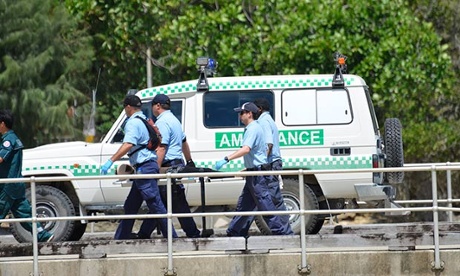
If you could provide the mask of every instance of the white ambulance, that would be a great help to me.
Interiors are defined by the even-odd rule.
[[[213,168],[216,162],[240,147],[244,128],[233,108],[258,98],[266,98],[271,104],[270,112],[279,129],[280,144],[284,170],[323,170],[354,169],[403,166],[403,149],[400,122],[396,119],[387,119],[383,138],[380,133],[368,87],[360,76],[345,74],[344,56],[338,56],[335,73],[320,75],[292,75],[225,77],[213,77],[213,59],[199,58],[200,75],[197,79],[148,88],[136,93],[142,99],[144,113],[152,118],[150,102],[157,93],[167,94],[171,98],[172,111],[181,121],[197,167]],[[123,138],[122,128],[127,116],[123,111],[100,143],[72,142],[47,145],[24,151],[23,176],[73,176],[78,177],[99,175],[101,165],[118,149]],[[379,173],[332,173],[304,176],[306,206],[307,210],[330,209],[343,209],[346,204],[358,201],[375,202],[392,209],[399,207],[392,201],[395,197],[395,184],[403,182],[403,172]],[[89,215],[97,213],[114,214],[122,213],[122,206],[130,188],[115,180],[77,180],[37,184],[38,214],[44,217]],[[211,178],[206,181],[206,211],[231,210],[235,205],[245,182],[241,177],[220,179]],[[55,233],[56,240],[78,240],[86,230],[86,221],[49,221],[44,227]],[[288,210],[300,210],[298,176],[284,176],[282,191]],[[202,205],[199,180],[185,183],[186,193],[189,204],[193,207]],[[306,215],[306,232],[312,234],[320,230],[327,215]],[[18,242],[30,241],[30,234],[18,224],[13,224],[12,231]],[[236,172],[244,169],[242,158],[230,161],[222,170]],[[300,218],[296,215],[290,215],[291,225],[296,234],[300,232]],[[109,174],[114,174],[117,167],[128,162],[126,157],[114,164]],[[268,229],[261,219],[257,217],[256,222],[262,232],[268,233]]]

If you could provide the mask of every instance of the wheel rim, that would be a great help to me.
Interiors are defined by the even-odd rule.
[[[286,210],[291,211],[299,211],[300,209],[300,204],[296,198],[292,196],[288,195],[284,195],[283,199],[285,204]],[[290,214],[289,219],[289,223],[291,224],[299,220],[299,214]]]
[[[57,213],[56,206],[50,202],[40,202],[38,203],[37,204],[37,217],[40,218],[52,218],[57,217]],[[40,222],[41,226],[46,230],[49,231],[49,230],[54,228],[56,224],[56,221],[47,221],[45,222]]]

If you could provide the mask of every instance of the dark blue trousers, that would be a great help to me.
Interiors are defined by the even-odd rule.
[[[277,211],[286,211],[286,209],[279,185],[279,179],[277,175],[271,176],[264,176],[271,199]],[[254,216],[235,216],[238,225],[243,225],[238,232],[234,227],[227,229],[227,233],[232,236],[248,236],[248,231],[254,219]],[[292,235],[294,234],[290,226],[289,221],[289,215],[285,215],[281,216],[277,216],[280,218],[283,230],[283,235]],[[273,170],[282,170],[282,164],[281,160],[276,160],[271,165]],[[264,215],[264,219],[268,225],[269,217],[265,216]],[[258,211],[258,208],[253,209]]]
[[[181,183],[180,185],[172,185],[172,213],[191,213],[188,203],[186,199],[185,191],[184,187]],[[200,232],[197,227],[193,217],[180,217],[178,219],[182,229],[185,232],[187,237],[193,238],[200,237]],[[143,221],[143,222],[137,235],[142,238],[149,238],[154,230],[157,226],[157,221],[154,219],[148,219]],[[164,185],[159,187],[161,198],[166,207],[167,201],[167,186]],[[179,159],[175,159],[166,163],[161,166],[163,167],[167,167],[171,166],[184,165],[183,161]]]
[[[273,202],[276,208],[276,210],[281,211],[286,211],[286,206],[285,206],[283,197],[281,191],[280,187],[279,176],[278,175],[268,176],[269,181],[268,183],[268,187],[272,197]],[[287,224],[288,232],[287,234],[290,235],[294,234],[290,226],[289,221],[290,216],[288,215],[282,215],[280,217],[283,223],[283,224]],[[282,170],[282,162],[281,160],[277,160],[271,163],[271,169],[274,170]]]
[[[272,211],[276,210],[267,184],[267,178],[264,176],[247,176],[245,185],[238,200],[236,211],[252,211],[256,208],[261,211]],[[249,220],[247,216],[234,216],[227,230],[227,234],[230,236],[246,236],[253,220],[252,216]],[[285,235],[289,233],[289,225],[282,222],[279,216],[268,215],[264,217],[269,227],[274,235]]]
[[[137,214],[144,200],[145,201],[149,210],[149,213],[154,214],[166,214],[166,210],[161,199],[156,179],[135,179],[130,191],[124,204],[124,208],[125,214]],[[130,239],[131,234],[134,223],[134,219],[124,219],[121,220],[114,237],[117,240]],[[156,161],[152,160],[153,161],[145,163],[137,168],[137,174],[151,174],[158,173],[159,169]],[[166,217],[158,220],[159,226],[163,237],[167,237],[167,221]],[[173,228],[173,238],[178,236]]]

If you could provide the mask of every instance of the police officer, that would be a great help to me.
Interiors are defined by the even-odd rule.
[[[152,112],[157,118],[156,124],[162,136],[162,141],[160,145],[157,149],[158,163],[160,167],[185,166],[182,155],[186,158],[187,164],[194,166],[191,156],[190,149],[180,122],[170,110],[171,104],[169,97],[163,94],[157,94],[152,101]],[[191,213],[184,191],[184,187],[181,183],[180,185],[173,185],[173,196],[172,213]],[[187,237],[192,238],[200,237],[200,232],[197,227],[193,217],[180,217],[178,220]],[[150,236],[155,227],[155,220],[144,220],[138,233],[139,237]],[[160,186],[160,191],[163,202],[166,202],[166,186]]]
[[[128,118],[124,128],[125,135],[122,144],[118,150],[101,168],[101,173],[106,174],[113,164],[113,162],[128,154],[130,163],[136,170],[136,174],[150,174],[159,173],[159,168],[157,162],[157,157],[155,153],[145,147],[149,139],[149,134],[147,129],[143,122],[135,117],[141,117],[145,119],[145,115],[141,112],[141,100],[136,95],[128,95],[123,102],[125,112]],[[145,201],[150,213],[161,214],[166,214],[166,210],[160,196],[156,179],[149,178],[147,179],[134,179],[132,186],[124,204],[124,208],[125,214],[137,214],[143,201]],[[135,220],[129,219],[122,219],[116,231],[114,238],[118,240],[126,239],[130,239],[133,226]],[[163,237],[167,237],[167,218],[162,218],[158,220]],[[178,236],[173,228],[173,238]]]
[[[246,126],[244,132],[242,146],[240,149],[227,156],[222,160],[216,162],[215,169],[220,170],[222,166],[226,164],[231,160],[244,156],[244,164],[247,171],[257,171],[266,170],[268,165],[267,162],[265,135],[262,128],[255,118],[259,110],[255,104],[251,102],[246,102],[240,107],[233,109],[240,114],[240,120]],[[244,188],[238,200],[236,211],[253,211],[256,207],[261,211],[274,211],[275,207],[269,193],[266,178],[263,176],[247,176]],[[245,236],[247,233],[252,221],[240,216],[235,216],[230,223],[227,232],[227,236]],[[279,216],[270,215],[264,217],[273,234],[278,235],[282,235],[289,234],[289,225],[282,222]]]
[[[0,149],[0,178],[22,178],[22,168],[23,144],[12,129],[14,120],[10,111],[6,110],[2,110],[0,113],[0,132],[2,135],[2,139]],[[15,218],[29,218],[32,216],[30,203],[25,196],[25,183],[6,183],[4,184],[0,184],[0,219],[4,219],[10,210]],[[49,242],[53,240],[54,236],[43,228],[39,223],[37,223],[38,235],[38,242]],[[32,224],[29,222],[24,222],[20,224],[31,233],[32,231]]]
[[[268,162],[270,165],[271,170],[282,170],[282,161],[279,143],[279,135],[278,128],[275,123],[269,112],[270,110],[270,105],[267,99],[263,98],[259,98],[254,101],[254,103],[259,109],[257,122],[258,121],[264,131],[267,145],[267,154]],[[273,176],[268,176],[268,187],[274,203],[277,210],[282,211],[286,211],[286,209],[280,187],[279,178],[278,174]],[[284,215],[279,217],[289,226],[288,234],[293,234],[289,224],[289,215]]]

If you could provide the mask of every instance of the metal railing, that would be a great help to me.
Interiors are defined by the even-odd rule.
[[[172,179],[188,177],[207,177],[210,173],[179,173],[130,175],[125,177],[118,175],[82,177],[36,177],[12,179],[0,179],[0,183],[10,183],[29,182],[31,187],[32,218],[20,218],[0,219],[0,223],[32,222],[33,250],[33,276],[39,276],[38,258],[37,222],[79,220],[85,220],[89,221],[96,220],[136,219],[159,218],[167,218],[168,223],[167,244],[168,265],[165,275],[175,275],[173,264],[172,219],[176,217],[198,217],[227,216],[282,215],[299,215],[301,220],[301,262],[298,268],[300,274],[310,274],[310,267],[307,261],[306,248],[305,215],[314,214],[320,214],[331,215],[347,213],[381,213],[389,210],[385,208],[343,209],[313,210],[305,210],[304,184],[304,175],[319,174],[388,172],[398,171],[409,172],[418,172],[422,171],[431,172],[432,194],[432,200],[414,200],[396,201],[402,203],[431,203],[432,207],[404,207],[397,210],[402,212],[407,211],[416,212],[433,211],[434,247],[434,260],[432,270],[439,271],[443,269],[443,264],[440,258],[439,233],[439,221],[438,212],[443,211],[449,212],[449,222],[452,222],[452,212],[460,212],[460,208],[453,208],[451,203],[460,201],[452,198],[451,177],[451,171],[460,170],[460,163],[448,163],[427,164],[415,165],[411,164],[401,168],[360,169],[336,170],[309,170],[281,171],[260,171],[221,173],[221,172],[212,173],[212,177],[230,177],[237,176],[241,177],[253,175],[267,175],[298,176],[299,182],[299,188],[300,210],[292,211],[267,211],[229,212],[217,212],[172,214],[172,195],[171,191]],[[167,214],[161,214],[110,215],[96,216],[59,217],[49,218],[38,218],[36,212],[36,183],[56,181],[91,180],[116,179],[141,179],[146,177],[159,179],[166,178],[167,192]],[[437,175],[438,171],[447,171],[448,200],[437,200]],[[438,202],[447,202],[449,207],[439,207]]]

